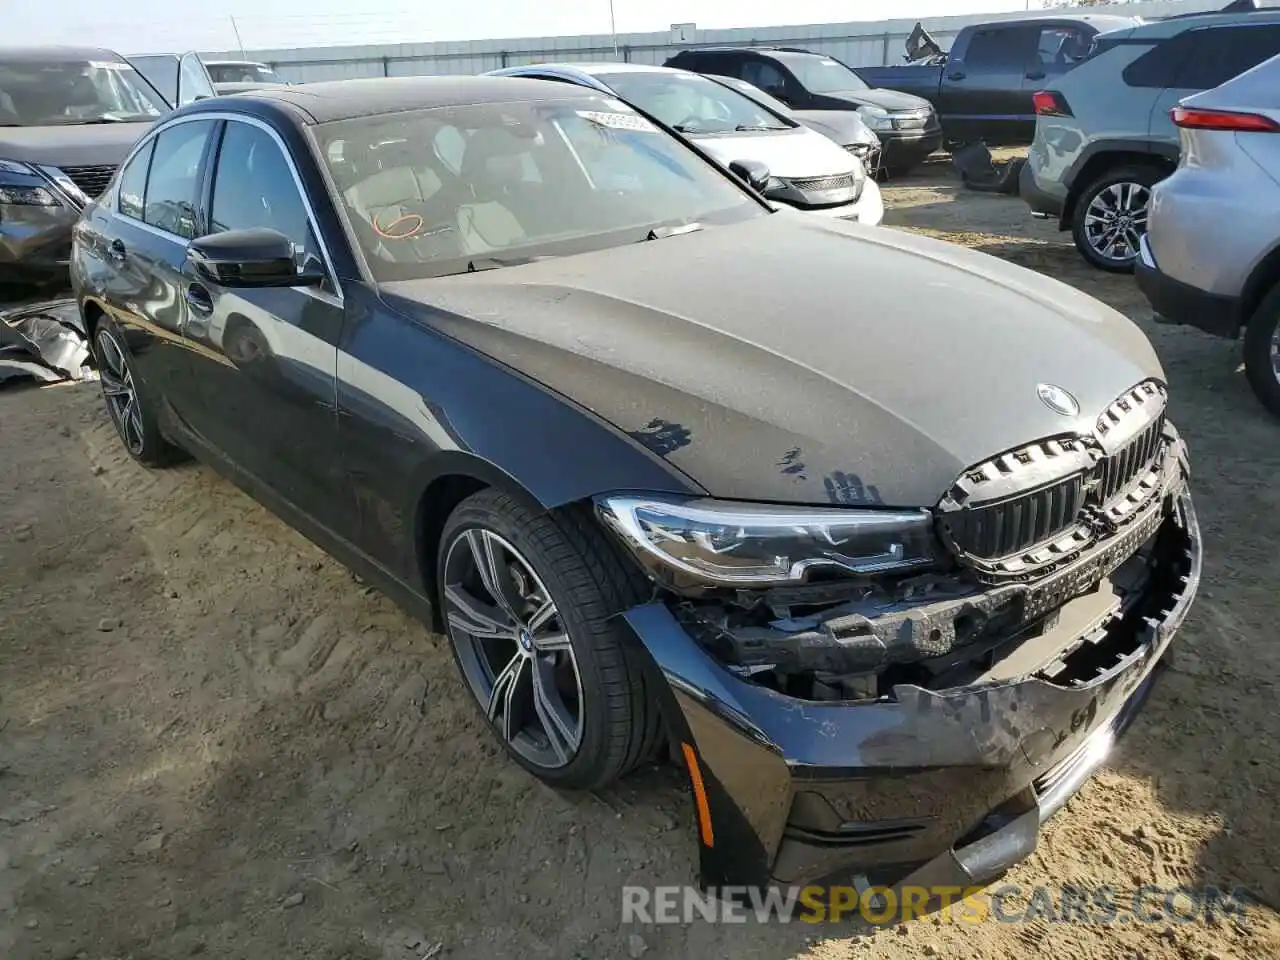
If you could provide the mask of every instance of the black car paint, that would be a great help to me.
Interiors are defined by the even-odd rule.
[[[181,240],[93,204],[78,228],[77,286],[88,322],[107,312],[124,332],[140,378],[164,397],[162,425],[184,443],[194,444],[259,491],[266,487],[291,515],[318,519],[341,553],[354,549],[424,602],[431,599],[413,535],[433,479],[467,474],[553,508],[607,489],[635,486],[685,495],[702,490],[630,437],[566,403],[526,378],[506,371],[391,305],[365,280],[336,211],[328,203],[312,203],[317,229],[340,283],[342,297],[290,288],[224,291],[194,273]],[[308,197],[326,197],[328,189],[294,106],[239,96],[185,107],[168,118],[176,123],[213,113],[217,127],[206,148],[199,230],[204,231],[212,184],[208,169],[225,118],[246,118],[269,126],[287,147]],[[257,343],[250,364],[228,354],[226,336],[236,331]],[[188,298],[193,289],[207,299],[210,310],[197,312]],[[494,419],[488,411],[502,398],[512,415]],[[125,251],[118,261],[106,249],[115,241]],[[318,463],[329,468],[317,477],[307,470]],[[571,474],[559,468],[565,461],[576,464]]]
[[[674,315],[619,288],[612,297],[567,285],[568,275],[619,250],[563,259],[568,271],[543,273],[554,261],[463,277],[375,286],[347,234],[309,136],[305,96],[247,96],[184,107],[169,122],[211,117],[217,126],[206,152],[197,230],[207,224],[214,143],[227,122],[250,122],[269,128],[290,155],[336,284],[332,289],[214,290],[187,265],[185,242],[92,205],[78,227],[73,276],[82,311],[90,328],[108,314],[123,331],[139,379],[159,401],[164,430],[413,612],[435,626],[431,536],[460,495],[488,484],[549,509],[620,489],[672,495],[706,495],[708,427],[695,423],[696,397],[680,405],[665,368],[697,362],[699,338],[648,336],[663,349],[637,357],[651,377],[628,376],[529,328],[498,331],[475,315],[476,298],[493,297],[500,278],[555,278],[508,298],[520,317],[558,302],[596,317],[620,315],[637,336],[647,325],[671,325]],[[789,698],[743,681],[710,658],[660,602],[637,607],[622,615],[664,700],[672,736],[691,745],[705,773],[715,839],[701,850],[704,884],[809,878],[845,865],[934,863],[951,880],[976,876],[971,847],[955,843],[988,821],[991,804],[1025,797],[1032,781],[1149,688],[1145,679],[1183,614],[1198,577],[1198,544],[1189,500],[1183,500],[1188,562],[1182,592],[1155,635],[1106,677],[1080,691],[1063,691],[1030,679],[1004,687],[941,691],[903,689],[898,703],[822,704]],[[774,488],[786,500],[869,500],[930,496],[955,459],[970,455],[963,445],[939,460],[899,458],[887,472],[816,455],[781,436],[751,463],[754,496]],[[871,852],[845,844],[836,856],[823,834],[845,835],[837,808],[870,799],[871,815],[907,821],[896,844]],[[765,382],[803,394],[795,369],[768,370],[763,350],[722,334],[711,341],[755,363],[763,379],[721,377],[737,397]],[[711,230],[627,249],[651,259],[639,272],[670,278],[679,243],[718,241]],[[1045,323],[1053,310],[1076,311],[1081,324],[1101,323],[1064,289],[1056,307],[1041,290],[1019,292]],[[1097,377],[1137,377],[1147,362],[1142,349],[1122,337],[1111,344],[1137,365]],[[1021,858],[1034,843],[1034,805],[1020,811],[1021,842],[1004,857]],[[885,444],[930,445],[900,426],[884,434]],[[233,319],[254,349],[227,349]],[[1039,410],[1012,429],[1043,435]],[[971,275],[973,263],[946,264],[953,283]],[[917,814],[938,821],[922,833],[912,825]],[[756,220],[787,229],[781,214]],[[851,401],[846,391],[829,394],[837,406]],[[972,434],[974,448],[997,441]],[[192,323],[196,305],[212,314]],[[944,249],[929,248],[936,268]]]
[[[867,84],[899,90],[927,99],[938,111],[946,140],[961,142],[982,140],[991,145],[1029,145],[1035,133],[1035,114],[1031,95],[1052,85],[1053,78],[1070,67],[1066,65],[1046,67],[1037,55],[1018,66],[1011,61],[1008,65],[981,67],[966,62],[971,42],[979,32],[993,32],[1012,47],[1025,46],[1033,56],[1037,50],[1028,32],[1057,27],[1075,27],[1086,40],[1118,26],[1132,25],[1132,19],[1053,16],[1041,18],[999,21],[965,26],[956,37],[943,64],[900,65],[857,68],[857,73]]]

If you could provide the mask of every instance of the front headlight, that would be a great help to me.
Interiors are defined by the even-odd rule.
[[[649,567],[683,574],[701,583],[726,586],[767,586],[805,583],[814,571],[864,575],[913,570],[937,562],[932,517],[923,510],[877,510],[793,507],[700,500],[683,502],[624,495],[598,498],[596,506],[602,518]]]
[[[892,119],[887,111],[882,108],[870,105],[864,105],[859,107],[857,111],[865,124],[874,131],[891,131],[893,127]]]
[[[49,187],[48,182],[42,174],[30,165],[12,160],[0,159],[0,205],[15,206],[57,207],[62,205],[61,201]]]

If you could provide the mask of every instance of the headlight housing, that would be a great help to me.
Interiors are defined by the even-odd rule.
[[[863,105],[858,107],[857,111],[865,124],[874,131],[891,131],[893,127],[893,120],[887,111],[880,107],[869,105]]]
[[[908,571],[936,564],[939,558],[931,515],[923,510],[880,510],[779,506],[718,501],[706,499],[682,501],[626,495],[599,497],[595,503],[601,517],[657,576],[676,586],[762,587],[803,584],[815,571],[861,576]]]
[[[58,182],[48,172],[51,168],[44,168],[17,161],[0,159],[0,205],[15,206],[56,207],[65,205],[55,189],[51,189],[51,181]],[[64,179],[69,179],[60,171],[55,171]]]

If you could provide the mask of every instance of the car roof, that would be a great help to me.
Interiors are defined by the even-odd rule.
[[[295,86],[280,85],[233,95],[236,101],[264,101],[287,104],[308,115],[317,123],[442,107],[472,104],[573,99],[600,96],[596,91],[574,89],[558,82],[526,78],[482,76],[418,76],[414,77],[368,78],[309,83]],[[205,100],[193,105],[209,104],[211,109],[218,109],[218,100]]]
[[[62,45],[42,45],[40,46],[8,47],[0,46],[0,60],[11,62],[28,62],[32,63],[78,61],[125,61],[121,55],[111,50],[103,48]]]
[[[689,71],[663,66],[622,62],[599,62],[589,63],[567,62],[541,62],[493,71],[492,75],[503,76],[510,76],[512,71],[554,71],[568,75],[579,74],[587,76],[596,76],[613,73],[663,73],[687,75]]]
[[[1133,29],[1129,35],[1129,39],[1138,40],[1145,38],[1162,39],[1178,35],[1188,30],[1205,27],[1280,23],[1280,8],[1260,8],[1256,10],[1234,13],[1209,13],[1198,15],[1182,16],[1142,23]]]
[[[202,62],[207,66],[234,66],[238,65],[257,66],[267,66],[267,64],[261,61],[243,60],[211,59],[201,58]]]

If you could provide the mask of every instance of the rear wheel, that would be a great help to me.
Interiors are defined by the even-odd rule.
[[[187,454],[164,438],[159,427],[150,395],[143,384],[137,380],[132,366],[133,360],[121,331],[109,318],[104,317],[97,323],[93,343],[93,352],[108,413],[127,452],[137,461],[149,467],[163,467],[187,459]]]
[[[1165,176],[1165,172],[1151,166],[1136,165],[1117,168],[1107,172],[1087,186],[1075,203],[1072,218],[1073,239],[1080,253],[1094,266],[1109,272],[1128,273],[1133,272],[1139,252],[1140,238],[1146,233],[1151,187]]]
[[[610,783],[655,754],[662,732],[660,710],[635,651],[628,649],[614,615],[644,600],[647,581],[627,564],[585,511],[538,512],[499,491],[484,490],[463,501],[450,516],[441,537],[438,562],[438,596],[454,654],[467,685],[496,736],[515,761],[551,785],[594,790]]]
[[[1280,417],[1280,286],[1276,286],[1264,299],[1247,323],[1244,338],[1244,358],[1246,375],[1254,392],[1262,403],[1273,415]]]

